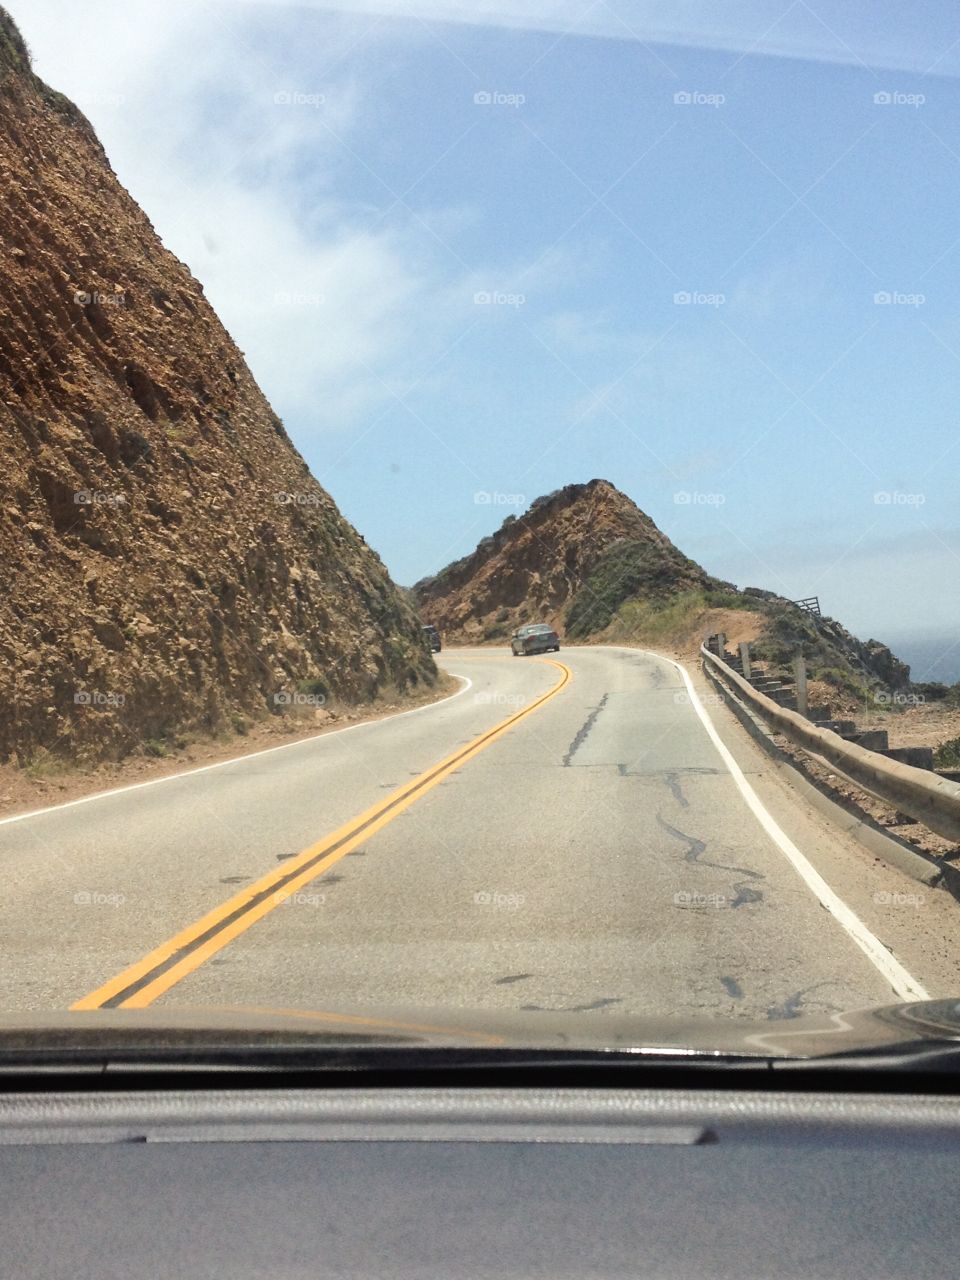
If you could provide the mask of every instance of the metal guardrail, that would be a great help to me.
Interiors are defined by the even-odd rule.
[[[769,722],[794,743],[832,763],[850,778],[900,811],[907,814],[947,839],[960,841],[960,784],[918,768],[890,759],[845,740],[831,730],[817,727],[800,714],[782,707],[756,689],[702,644],[701,658],[717,676],[735,690]]]

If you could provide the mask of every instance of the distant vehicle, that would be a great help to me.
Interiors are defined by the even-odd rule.
[[[553,628],[546,624],[527,624],[519,628],[514,632],[511,642],[512,656],[522,656],[553,651],[559,651],[560,647],[559,637]]]
[[[440,652],[442,648],[441,637],[436,627],[428,624],[421,627],[424,640],[431,652]]]

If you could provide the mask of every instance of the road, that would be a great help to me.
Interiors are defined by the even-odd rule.
[[[446,651],[439,660],[461,679],[461,692],[437,704],[112,794],[1,822],[0,1008],[31,1010],[162,1005],[306,1008],[452,1007],[768,1018],[957,994],[956,902],[880,863],[806,807],[693,672],[693,685],[668,660],[627,648],[585,646],[542,658],[515,659],[488,649]]]

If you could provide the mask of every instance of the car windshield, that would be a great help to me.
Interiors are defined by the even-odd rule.
[[[6,1],[0,12],[1,323],[0,328],[0,858],[5,884],[0,956],[0,1035],[19,1016],[230,1018],[241,1031],[270,1016],[330,1018],[386,1044],[388,1027],[451,1028],[479,1042],[727,1044],[764,1026],[960,996],[960,667],[957,214],[960,201],[960,48],[954,4],[823,3],[678,6],[403,0]]]

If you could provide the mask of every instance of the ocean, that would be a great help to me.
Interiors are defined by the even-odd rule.
[[[917,682],[938,681],[948,684],[960,681],[960,630],[939,635],[916,636],[899,639],[884,636],[883,640],[897,657],[911,665],[911,679]]]

